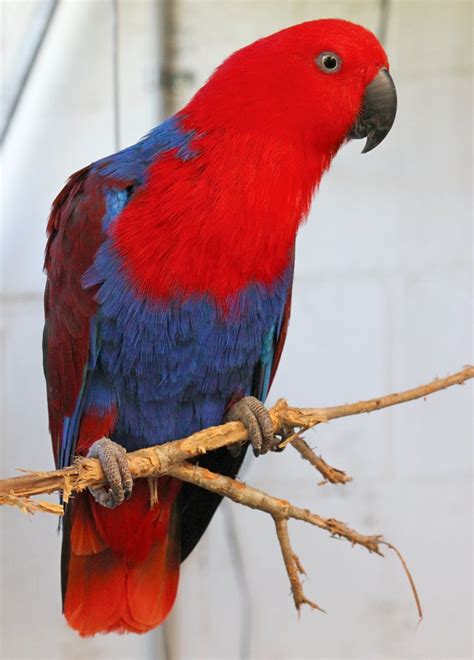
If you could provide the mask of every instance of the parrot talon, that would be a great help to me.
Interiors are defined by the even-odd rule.
[[[114,508],[131,497],[133,487],[133,483],[126,455],[126,450],[120,445],[107,438],[103,438],[93,443],[86,457],[99,459],[107,481],[107,485],[88,488],[94,499],[100,504],[108,508]]]
[[[226,421],[239,421],[243,423],[248,432],[254,455],[258,456],[278,448],[279,441],[275,437],[272,420],[267,410],[261,401],[252,396],[246,396],[241,399],[231,407],[226,416]],[[241,444],[237,443],[227,447],[233,456],[238,456],[241,448]]]

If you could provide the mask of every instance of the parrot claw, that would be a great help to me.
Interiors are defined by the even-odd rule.
[[[126,455],[126,450],[120,445],[107,438],[103,438],[93,443],[88,452],[87,458],[97,458],[99,459],[107,481],[109,485],[94,487],[90,487],[89,490],[96,502],[108,508],[114,508],[131,497],[133,487],[133,483]]]
[[[238,421],[242,422],[248,431],[253,450],[254,455],[258,456],[278,449],[279,441],[275,436],[272,421],[268,411],[261,401],[252,396],[246,396],[241,399],[231,407],[226,416],[226,421]],[[238,456],[241,449],[241,444],[237,443],[229,446],[229,450],[233,456]]]

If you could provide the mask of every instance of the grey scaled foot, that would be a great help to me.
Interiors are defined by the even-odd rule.
[[[279,441],[274,434],[272,421],[268,411],[260,400],[252,396],[246,396],[241,399],[231,407],[226,416],[226,421],[241,421],[247,429],[253,449],[254,455],[258,456],[266,453],[270,450],[274,450],[278,448]],[[232,445],[228,448],[234,455],[238,455],[240,449],[240,445]]]
[[[87,455],[88,458],[98,458],[100,462],[108,483],[104,486],[92,487],[89,490],[96,501],[107,508],[113,508],[120,504],[125,500],[130,498],[133,487],[133,482],[126,457],[126,450],[120,445],[107,438],[103,438],[93,443]]]

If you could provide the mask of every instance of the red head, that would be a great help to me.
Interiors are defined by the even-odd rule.
[[[274,138],[300,142],[324,152],[335,153],[350,132],[362,107],[366,89],[383,69],[385,77],[389,65],[386,54],[375,36],[363,27],[339,19],[322,19],[308,22],[288,28],[260,40],[236,52],[223,63],[181,113],[189,113],[203,130],[230,126],[239,131],[263,133]],[[392,93],[387,101],[390,106],[390,127],[393,122],[396,103],[394,87],[390,84]]]

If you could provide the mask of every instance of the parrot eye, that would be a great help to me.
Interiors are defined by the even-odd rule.
[[[316,62],[321,71],[325,73],[333,73],[337,72],[340,68],[342,63],[340,57],[336,54],[332,52],[323,52],[316,58]]]

